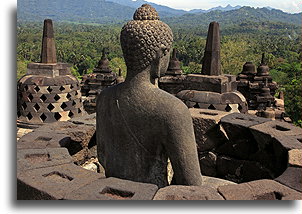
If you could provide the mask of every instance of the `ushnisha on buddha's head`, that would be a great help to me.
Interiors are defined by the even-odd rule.
[[[143,71],[150,71],[151,77],[156,78],[166,71],[169,62],[171,46],[173,41],[173,35],[170,27],[166,24],[159,20],[159,16],[156,10],[151,5],[145,4],[138,8],[133,16],[133,20],[124,25],[121,32],[121,44],[127,68],[127,76],[133,76]]]

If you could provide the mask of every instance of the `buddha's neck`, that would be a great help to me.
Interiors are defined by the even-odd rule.
[[[128,70],[127,73],[127,75],[125,81],[126,84],[137,85],[137,86],[144,85],[150,85],[157,86],[157,81],[153,78],[151,76],[151,71],[150,69],[146,69],[140,72]]]

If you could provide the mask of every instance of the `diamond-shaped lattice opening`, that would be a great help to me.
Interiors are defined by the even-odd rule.
[[[193,107],[194,108],[199,108],[199,106],[197,102]]]
[[[40,115],[41,120],[44,122],[47,118],[47,117],[44,113]]]
[[[31,120],[33,117],[31,113],[29,113],[25,116],[29,119],[27,120]]]
[[[71,84],[70,87],[70,89],[74,88],[73,84]]]
[[[81,109],[78,109],[78,110],[79,115],[82,111]]]
[[[76,105],[76,102],[73,100],[72,104],[73,106]]]
[[[61,86],[59,89],[60,91],[64,91],[65,89],[65,87]]]
[[[72,118],[74,114],[73,114],[71,110],[68,115],[71,119]]]
[[[28,97],[31,102],[33,99],[33,95],[31,94],[29,94]]]
[[[39,92],[40,90],[39,86],[35,86],[34,89],[36,92]]]
[[[47,106],[47,108],[50,112],[51,111],[55,108],[51,103]]]
[[[48,99],[47,98],[44,94],[39,98],[44,102]]]
[[[64,101],[60,107],[64,110],[67,106],[65,102]]]
[[[58,122],[59,120],[62,116],[57,112],[54,114],[54,117]]]
[[[71,99],[71,96],[68,92],[66,96],[68,100],[70,97]]]
[[[47,91],[50,93],[54,90],[49,86],[48,85]]]
[[[27,106],[25,102],[23,103],[21,104],[23,105],[21,105],[24,111],[25,109],[26,111]]]
[[[78,94],[77,90],[76,92],[75,90],[75,96],[79,95]]]
[[[33,106],[36,111],[37,111],[41,108],[40,107],[37,103]]]
[[[241,105],[239,103],[238,108],[238,109],[241,113],[242,109],[243,109]]]
[[[19,111],[17,111],[17,117],[19,118],[21,116],[21,112]]]
[[[208,108],[208,109],[215,110],[217,109],[211,104]]]
[[[25,91],[28,91],[28,86],[26,84],[24,87]]]
[[[233,109],[228,105],[230,104],[228,104],[225,109],[225,111],[229,112]]]
[[[60,99],[60,96],[56,94],[54,97],[54,100],[57,101]]]

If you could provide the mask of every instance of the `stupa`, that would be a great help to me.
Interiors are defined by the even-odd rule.
[[[29,127],[59,121],[66,121],[72,118],[83,115],[84,113],[81,97],[80,86],[77,78],[72,75],[70,71],[70,65],[66,63],[57,63],[53,26],[52,20],[46,19],[44,23],[42,42],[41,59],[40,63],[30,63],[27,67],[27,73],[18,82],[17,88],[18,92],[17,107],[17,122],[19,126],[25,126]]]

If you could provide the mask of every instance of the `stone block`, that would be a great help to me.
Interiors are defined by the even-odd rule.
[[[218,156],[217,159],[216,163],[217,171],[217,176],[224,179],[230,180],[237,183],[245,182],[260,179],[272,179],[273,175],[270,170],[265,167],[261,164],[255,161],[239,160],[228,157],[220,156]]]
[[[73,164],[67,164],[63,165],[45,168],[36,169],[22,172],[18,172],[17,177],[17,200],[60,200],[64,198],[67,194],[88,184],[92,183],[98,179],[103,178],[100,174],[89,171],[77,166]]]
[[[64,199],[71,200],[152,200],[158,188],[156,185],[152,184],[142,183],[125,180],[120,179],[111,177],[112,178],[100,179],[93,182],[74,191],[68,193]]]
[[[228,136],[230,140],[232,140],[236,141],[236,139],[245,137],[246,138],[252,137],[252,136],[249,130],[249,127],[260,124],[270,121],[269,119],[261,118],[254,115],[235,113],[233,113],[221,118],[221,123]]]
[[[293,166],[302,167],[302,149],[295,149],[291,150],[288,152],[289,156],[289,162],[288,160],[289,165]]]
[[[201,174],[204,175],[211,176],[215,177],[217,173],[216,170],[216,160],[217,158],[215,154],[211,152],[207,152],[205,153],[199,154],[199,161],[201,170]]]
[[[81,117],[73,118],[70,120],[68,121],[73,123],[76,124],[83,125],[87,125],[96,127],[96,113],[92,113],[94,114],[88,114]]]
[[[198,109],[191,108],[189,110],[191,114],[193,122],[195,137],[198,149],[199,152],[206,151],[210,150],[220,145],[226,141],[227,141],[227,139],[222,130],[220,126],[218,125],[221,118],[228,114],[227,112],[217,111],[216,110]]]
[[[65,147],[70,143],[71,139],[68,135],[64,134],[61,134],[46,132],[33,131],[33,132],[27,134],[20,138],[18,142],[17,143],[17,149],[39,149],[52,148],[56,148]]]
[[[270,121],[268,122],[256,125],[250,127],[250,129],[254,137],[260,145],[267,144],[273,138],[279,139],[278,138],[278,137],[291,136],[295,136],[298,140],[298,138],[302,139],[302,129],[291,124],[283,122],[277,121]]]
[[[65,148],[49,148],[45,149],[29,149],[17,150],[17,170],[20,171],[24,171],[32,169],[42,168],[70,163],[72,163],[72,159],[69,154],[67,149]]]
[[[302,192],[302,173],[301,168],[297,167],[288,167],[284,173],[282,175],[275,179],[275,181],[276,181],[287,186],[300,192]],[[301,198],[300,199],[301,201]]]
[[[191,90],[206,91],[210,91],[219,93],[223,93],[228,92],[229,88],[228,86],[229,82],[229,81],[228,77],[222,76],[212,76],[196,74],[188,74],[184,82],[185,84],[185,88]]]
[[[87,147],[89,143],[90,139],[91,139],[95,132],[95,127],[93,126],[88,126],[79,124],[75,124],[71,122],[58,122],[54,123],[45,125],[40,128],[35,130],[37,132],[54,132],[60,134],[65,134],[69,136],[70,136],[71,140],[80,143],[82,147]]]
[[[153,200],[223,200],[223,198],[217,191],[217,190],[208,186],[189,186],[174,185],[159,189],[155,196]]]
[[[204,186],[208,186],[213,188],[216,189],[220,186],[228,185],[233,184],[237,184],[234,182],[232,182],[228,180],[221,179],[214,177],[207,176],[203,175],[202,177],[202,181]]]
[[[283,185],[279,183],[272,180],[268,180],[264,179],[265,180],[260,180],[234,185],[227,185],[218,187],[218,192],[227,200],[301,200],[302,194]]]

